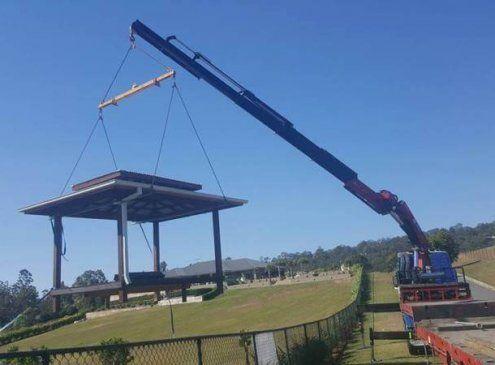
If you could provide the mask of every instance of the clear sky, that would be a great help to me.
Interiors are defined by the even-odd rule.
[[[20,268],[30,269],[40,289],[51,287],[52,233],[47,218],[19,214],[19,208],[57,195],[70,171],[97,114],[96,106],[128,45],[128,28],[133,20],[139,19],[164,36],[174,34],[211,59],[290,120],[309,137],[350,165],[371,188],[392,190],[408,202],[424,229],[461,223],[469,225],[495,220],[494,168],[495,62],[495,1],[356,1],[213,1],[114,1],[54,2],[2,1],[0,5],[0,81],[0,192],[0,280],[14,281]],[[392,218],[378,216],[342,188],[342,184],[205,83],[197,80],[138,39],[138,44],[177,70],[179,83],[228,195],[250,200],[247,206],[220,213],[224,257],[274,256],[282,251],[311,250],[401,234]],[[161,86],[105,111],[105,118],[120,168],[152,173],[171,84]],[[63,278],[68,285],[84,270],[102,268],[109,278],[116,274],[116,228],[113,222],[65,220],[68,262],[63,261]],[[206,192],[219,193],[179,103],[174,104],[159,175],[202,183]],[[213,258],[211,218],[207,215],[162,224],[162,256],[172,267]],[[73,183],[113,170],[103,131],[99,128],[74,177]],[[162,73],[162,68],[144,55],[133,50],[113,90],[114,94]],[[131,271],[150,270],[153,261],[137,226],[130,226]]]

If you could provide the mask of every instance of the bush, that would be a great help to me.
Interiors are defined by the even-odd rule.
[[[9,331],[5,334],[0,336],[0,346],[14,342],[26,338],[30,337],[53,330],[58,328],[72,323],[85,317],[85,313],[78,313],[73,315],[64,317],[53,321],[37,325],[30,327]]]
[[[282,365],[288,364],[297,365],[310,365],[327,364],[331,363],[331,349],[324,340],[314,339],[309,339],[307,343],[300,344],[296,344],[289,349],[289,357],[287,354],[279,352],[279,364]]]
[[[154,295],[145,295],[143,296],[131,298],[125,303],[115,303],[110,305],[110,308],[113,309],[132,308],[140,306],[152,306],[156,304],[156,300]],[[103,307],[102,308],[98,308],[97,311],[104,310],[107,308]]]
[[[219,295],[220,293],[217,291],[216,286],[215,288],[211,288],[211,290],[204,294],[203,293],[202,299],[203,301],[207,301],[213,299]]]
[[[100,344],[103,346],[110,345],[122,345],[120,346],[112,346],[109,348],[104,348],[98,352],[99,359],[101,360],[102,365],[124,365],[128,364],[133,361],[133,356],[131,356],[129,347],[125,346],[128,342],[121,338],[110,338],[112,339],[102,341]]]
[[[209,287],[205,288],[201,287],[203,288],[190,288],[186,290],[186,294],[189,296],[200,296],[212,290]],[[170,292],[166,295],[170,298],[179,297],[182,295],[181,290],[175,290]]]

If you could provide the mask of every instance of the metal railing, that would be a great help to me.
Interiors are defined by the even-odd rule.
[[[361,290],[359,289],[351,303],[338,312],[324,319],[299,325],[271,330],[167,339],[150,341],[56,349],[52,349],[5,353],[0,354],[0,364],[46,365],[51,364],[61,365],[72,364],[120,365],[135,364],[236,364],[249,365],[282,364],[294,364],[298,362],[296,357],[304,346],[323,345],[328,351],[328,359],[330,363],[338,357],[350,337],[358,319],[358,305]]]

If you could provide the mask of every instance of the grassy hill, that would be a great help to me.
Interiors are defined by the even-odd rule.
[[[489,284],[495,287],[495,245],[487,248],[462,253],[456,263],[457,265],[466,264],[475,261],[479,260],[479,262],[465,267],[465,271],[466,275]]]
[[[328,316],[345,306],[351,299],[352,279],[337,282],[325,281],[251,289],[228,290],[224,295],[207,302],[177,305],[173,307],[174,313],[176,337],[235,332],[242,330],[259,330],[292,325],[315,320]],[[66,326],[50,332],[26,339],[3,347],[0,351],[4,351],[14,344],[21,349],[44,346],[51,348],[97,344],[112,337],[122,337],[129,341],[140,341],[171,337],[169,308],[165,306],[136,311],[121,313]]]

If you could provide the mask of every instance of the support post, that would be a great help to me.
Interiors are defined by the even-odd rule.
[[[153,269],[156,273],[160,271],[160,241],[159,222],[157,221],[153,223]],[[158,302],[161,298],[160,292],[159,290],[155,292],[156,299]]]
[[[221,294],[223,293],[223,274],[222,261],[221,246],[220,231],[219,218],[219,214],[218,210],[212,211],[213,224],[214,244],[215,258],[215,262],[216,282],[217,292]]]
[[[61,265],[62,243],[62,234],[63,230],[62,225],[62,220],[61,216],[55,216],[53,219],[53,231],[54,237],[53,244],[54,242],[53,251],[53,288],[57,289],[61,288]],[[53,296],[53,312],[57,313],[60,311],[61,297],[59,296]]]
[[[181,292],[182,302],[185,303],[187,302],[187,288],[185,283],[184,282],[181,286]]]
[[[122,303],[127,301],[127,294],[125,286],[124,271],[124,237],[122,217],[120,215],[117,220],[118,247],[118,279],[122,287],[122,288],[119,292],[119,301]]]

